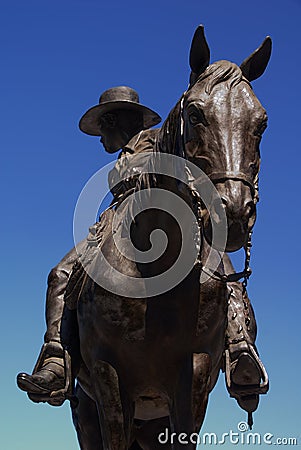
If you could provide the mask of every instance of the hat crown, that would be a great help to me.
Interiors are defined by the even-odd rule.
[[[128,102],[139,103],[139,96],[137,92],[133,89],[129,87],[125,86],[117,86],[119,87],[114,87],[109,89],[102,93],[102,94],[99,99],[99,103],[102,104],[109,102],[124,101]]]
[[[140,103],[138,94],[134,89],[127,86],[116,86],[118,87],[113,87],[103,92],[99,99],[99,104],[92,107],[84,114],[80,120],[79,126],[80,130],[87,134],[95,136],[100,136],[100,129],[99,125],[100,121],[100,117],[104,114],[119,110],[125,114],[129,111],[135,111],[141,115],[142,119],[141,130],[150,128],[157,124],[161,121],[161,117],[154,111]]]

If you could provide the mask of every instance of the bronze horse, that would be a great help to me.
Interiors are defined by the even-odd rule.
[[[229,259],[225,256],[223,262],[218,249],[211,249],[213,224],[218,228],[223,208],[230,224],[225,251],[234,251],[246,245],[249,233],[255,222],[260,138],[266,124],[266,114],[252,90],[250,82],[262,74],[269,60],[270,42],[269,38],[239,67],[227,61],[222,61],[209,65],[209,51],[202,26],[194,34],[190,55],[191,75],[190,86],[168,116],[158,136],[155,148],[157,154],[170,154],[190,159],[207,174],[214,183],[221,197],[222,205],[214,203],[210,213],[189,185],[159,174],[142,174],[138,180],[135,198],[129,201],[120,220],[113,224],[118,208],[107,211],[102,219],[101,250],[110,265],[132,278],[134,283],[168,270],[175,262],[181,247],[181,232],[172,217],[162,211],[147,210],[138,215],[130,226],[131,238],[141,252],[150,248],[149,235],[154,230],[162,228],[168,237],[167,251],[154,262],[136,263],[121,254],[114,242],[114,234],[117,228],[128,234],[133,209],[140,200],[139,194],[145,191],[149,198],[159,189],[178,195],[198,218],[200,240],[195,237],[190,224],[183,216],[183,231],[191,236],[186,250],[191,251],[198,246],[196,262],[186,277],[168,291],[151,297],[132,298],[107,291],[88,275],[82,287],[78,303],[78,321],[82,362],[78,375],[77,395],[80,403],[72,410],[81,448],[87,450],[165,449],[196,448],[196,442],[187,438],[200,430],[205,414],[209,394],[215,384],[221,368],[227,319],[228,294],[226,273],[233,270]],[[215,274],[204,283],[199,283],[210,249],[219,261]],[[157,436],[169,428],[176,436],[172,443],[160,443]],[[102,271],[101,258],[97,256],[93,263],[95,273]],[[194,183],[202,189],[203,179],[196,179]],[[113,272],[106,268],[105,277],[111,277]]]

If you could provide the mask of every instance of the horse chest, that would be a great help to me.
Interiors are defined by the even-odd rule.
[[[131,299],[117,296],[111,293],[106,293],[101,290],[96,289],[93,297],[93,301],[87,301],[82,303],[79,308],[80,323],[83,325],[82,332],[86,333],[88,329],[92,329],[104,340],[108,340],[116,338],[127,341],[140,340],[144,338],[145,332],[145,321],[146,301],[139,299]]]

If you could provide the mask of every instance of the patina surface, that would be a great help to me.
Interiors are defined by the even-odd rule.
[[[73,417],[82,449],[130,449],[183,448],[177,440],[173,445],[159,443],[158,435],[167,428],[176,433],[192,434],[199,431],[204,419],[209,395],[224,364],[224,353],[226,348],[226,372],[229,392],[250,415],[258,406],[258,395],[267,391],[268,385],[266,372],[255,350],[256,325],[253,311],[246,293],[246,283],[250,273],[249,266],[251,232],[256,219],[256,204],[258,200],[259,143],[267,121],[266,113],[249,84],[265,71],[271,52],[271,38],[266,38],[260,47],[239,66],[227,61],[219,61],[210,65],[210,54],[203,27],[197,27],[190,51],[190,86],[169,114],[161,129],[146,130],[160,119],[153,111],[139,104],[139,98],[128,99],[129,92],[124,91],[125,99],[116,104],[117,115],[126,102],[130,103],[128,119],[134,108],[143,110],[143,119],[126,135],[118,130],[111,141],[105,142],[109,152],[114,152],[130,139],[141,152],[150,150],[156,158],[162,155],[173,155],[196,165],[196,171],[190,169],[185,183],[176,182],[167,176],[155,175],[150,162],[146,171],[137,170],[138,160],[133,159],[129,167],[136,170],[135,176],[129,176],[125,184],[115,192],[116,203],[104,213],[85,240],[62,261],[62,270],[52,272],[53,279],[60,272],[63,282],[49,281],[58,292],[49,291],[49,298],[61,298],[54,308],[56,327],[53,332],[59,346],[52,345],[53,357],[63,358],[65,366],[64,387],[55,392],[29,391],[27,384],[34,380],[24,373],[19,376],[19,386],[28,392],[32,400],[60,405],[67,397],[72,400]],[[196,261],[187,276],[171,289],[148,297],[147,280],[144,294],[139,298],[115,294],[113,286],[121,282],[115,274],[115,268],[135,282],[163,273],[175,264],[181,247],[181,233],[176,222],[163,211],[150,209],[141,213],[130,227],[131,239],[141,252],[149,251],[150,234],[157,229],[163,230],[171,243],[163,255],[154,262],[140,263],[121,254],[114,237],[117,229],[121,236],[128,234],[133,212],[141,200],[140,193],[146,192],[151,203],[159,189],[178,195],[193,212],[200,239],[191,232],[191,224],[183,214],[182,221],[183,232],[190,237],[185,244],[186,253],[197,252]],[[88,134],[103,135],[98,127],[114,127],[114,115],[107,116],[101,123],[95,122],[95,111],[104,110],[112,100],[108,95],[100,98],[100,105],[91,108],[81,121],[81,129]],[[198,176],[197,168],[201,169],[216,187],[220,200],[207,207],[198,192],[202,192],[204,179]],[[228,222],[228,236],[223,250],[213,244],[213,228],[219,229],[222,213],[226,215]],[[231,252],[245,247],[246,263],[241,273],[235,274],[228,256],[219,251]],[[112,289],[108,290],[94,280],[98,273],[111,281]],[[254,375],[251,382],[243,379],[240,364]],[[213,270],[207,262],[209,253],[218,263]],[[43,365],[43,352],[34,371],[38,373]],[[133,191],[136,195],[129,202],[123,203]],[[123,282],[125,291],[131,292],[132,286]],[[196,445],[190,442],[185,447],[195,449]],[[104,266],[103,257],[109,262],[109,268]],[[78,382],[73,392],[74,377]],[[123,169],[120,161],[118,174]]]

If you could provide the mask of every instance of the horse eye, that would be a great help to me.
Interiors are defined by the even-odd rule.
[[[189,115],[189,120],[192,126],[202,123],[205,126],[209,125],[205,118],[204,114],[200,109],[199,111],[195,111],[190,114]]]
[[[194,125],[198,123],[198,118],[197,114],[193,114],[189,115],[189,120],[192,125]]]

